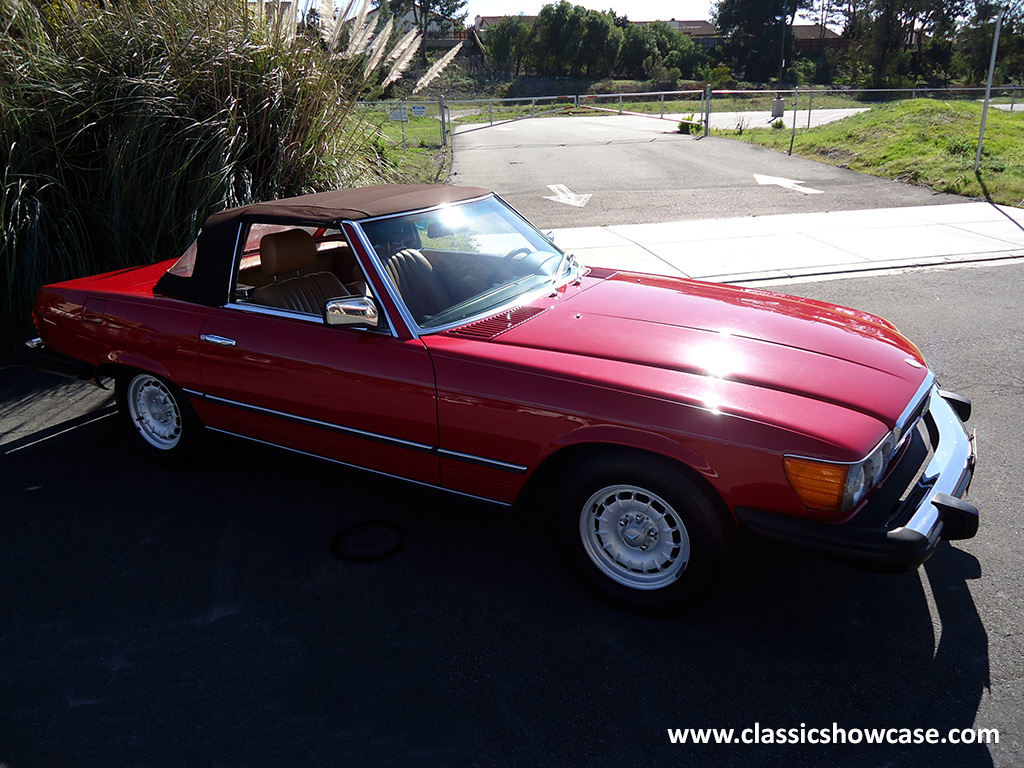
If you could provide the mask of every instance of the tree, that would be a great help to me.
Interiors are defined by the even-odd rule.
[[[806,0],[718,0],[713,13],[715,24],[727,39],[724,51],[735,60],[743,79],[766,82],[776,73],[782,78],[785,63],[791,60],[793,47],[790,30],[798,10],[803,7],[813,7],[813,3]]]
[[[566,0],[561,0],[557,4],[544,6],[539,13],[534,29],[535,55],[538,71],[543,74],[598,77],[609,75],[615,67],[623,37],[622,31],[616,24],[617,17],[609,12],[593,11],[579,5],[572,5]]]
[[[624,29],[617,68],[620,74],[639,80],[645,77],[644,62],[660,55],[655,35],[650,25],[642,24],[631,24]]]
[[[506,17],[485,31],[484,38],[487,54],[494,66],[517,76],[532,53],[533,43],[533,28],[521,16]]]
[[[539,73],[550,75],[566,75],[571,73],[576,62],[582,45],[584,21],[587,10],[581,6],[573,6],[566,0],[561,0],[556,5],[544,5],[539,14],[535,25],[536,59]]]
[[[583,69],[588,77],[601,77],[610,75],[616,64],[623,37],[623,31],[615,25],[614,19],[610,14],[594,11],[587,11],[584,18],[583,33],[579,59],[576,66],[577,70]]]
[[[663,22],[631,24],[624,31],[617,68],[620,73],[635,79],[651,76],[651,72],[659,68],[667,70],[677,69],[682,77],[693,78],[706,59],[703,49],[698,47],[688,35],[682,33]]]
[[[428,32],[432,23],[444,34],[450,34],[456,24],[464,25],[467,14],[465,7],[468,0],[388,0],[391,12],[396,19],[400,19],[411,16],[414,24],[420,31],[424,41],[429,37]],[[427,45],[421,46],[422,60],[426,62]]]
[[[986,80],[989,66],[996,16],[999,10],[999,4],[976,0],[972,14],[968,22],[961,27],[956,36],[955,47],[957,62],[970,82],[982,83]],[[1020,82],[1024,77],[1024,11],[1020,2],[1010,4],[1003,18],[997,55],[997,82]]]

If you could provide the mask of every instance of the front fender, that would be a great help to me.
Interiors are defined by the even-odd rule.
[[[585,425],[563,435],[550,446],[547,452],[549,456],[567,448],[582,445],[612,445],[620,447],[633,448],[664,456],[687,466],[709,479],[717,478],[717,473],[709,461],[692,449],[664,435],[646,430],[617,425]]]

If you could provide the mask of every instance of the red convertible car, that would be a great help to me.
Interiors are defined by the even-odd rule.
[[[562,537],[570,562],[593,584],[618,601],[649,607],[683,604],[713,587],[730,563],[739,531],[748,530],[880,571],[912,570],[931,555],[939,540],[972,537],[978,526],[978,510],[963,500],[976,464],[968,401],[939,389],[920,352],[890,324],[868,313],[770,292],[582,266],[487,189],[443,186],[384,186],[323,193],[239,207],[210,216],[195,242],[179,260],[45,286],[33,307],[39,337],[25,346],[34,365],[85,379],[114,378],[120,410],[142,449],[163,462],[181,462],[205,428],[505,505],[519,504],[544,534]]]

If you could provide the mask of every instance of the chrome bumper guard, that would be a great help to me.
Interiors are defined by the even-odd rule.
[[[934,451],[913,487],[916,491],[891,517],[905,522],[893,526],[857,524],[859,515],[846,524],[838,525],[802,520],[760,510],[745,508],[736,509],[737,519],[745,528],[762,535],[812,549],[830,557],[872,570],[891,572],[911,570],[929,558],[940,540],[973,538],[978,529],[979,513],[976,507],[961,498],[968,490],[976,466],[977,442],[974,434],[968,434],[960,415],[970,416],[970,403],[964,398],[932,388],[927,412],[935,430]]]
[[[892,531],[893,536],[905,530],[934,542],[940,539],[964,539],[973,537],[978,529],[979,512],[976,507],[962,500],[969,487],[976,464],[976,435],[972,432],[969,436],[955,409],[963,398],[950,402],[945,393],[933,389],[931,396],[930,411],[939,433],[938,446],[920,481],[931,486],[931,490],[905,525]]]

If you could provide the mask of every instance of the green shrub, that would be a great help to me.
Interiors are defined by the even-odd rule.
[[[699,127],[693,123],[694,116],[692,114],[688,115],[685,115],[678,125],[678,132],[681,134],[687,135],[698,132]]]
[[[736,86],[736,81],[730,68],[724,65],[720,65],[713,68],[708,75],[708,83],[715,89],[732,88]]]

